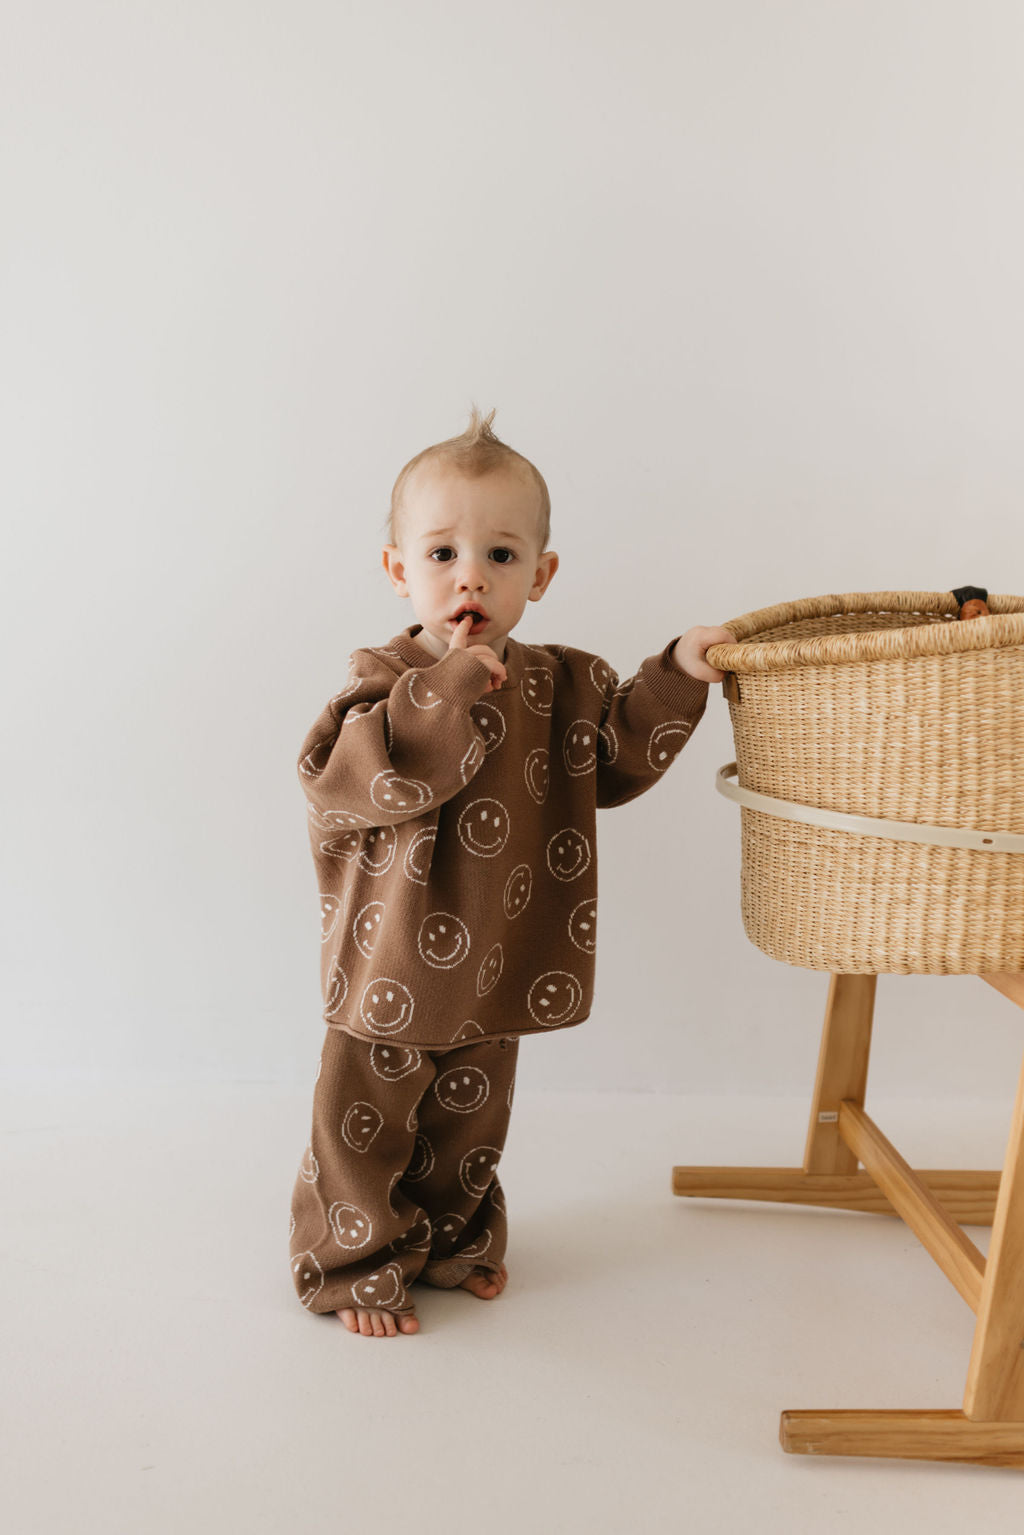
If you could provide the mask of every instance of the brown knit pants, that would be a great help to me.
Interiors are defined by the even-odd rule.
[[[292,1275],[302,1304],[317,1313],[352,1307],[401,1313],[413,1310],[407,1287],[417,1278],[446,1289],[459,1285],[475,1267],[498,1271],[505,1251],[507,1230],[504,1197],[495,1171],[507,1133],[519,1040],[485,1040],[434,1053],[387,1042],[371,1043],[329,1028],[314,1095],[312,1137],[297,1176],[292,1205]]]

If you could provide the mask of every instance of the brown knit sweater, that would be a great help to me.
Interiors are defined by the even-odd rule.
[[[591,1011],[597,904],[596,808],[624,804],[658,782],[705,710],[708,686],[685,675],[669,658],[675,640],[624,683],[601,658],[565,646],[506,643],[507,681],[488,693],[489,671],[476,656],[454,649],[439,661],[417,644],[415,624],[383,646],[354,652],[347,684],[325,707],[303,743],[298,772],[308,801],[311,844],[321,893],[323,1014],[328,1024],[370,1041],[437,1050],[481,1037],[522,1035],[580,1023]],[[405,1048],[392,1051],[396,1071],[407,1057]]]

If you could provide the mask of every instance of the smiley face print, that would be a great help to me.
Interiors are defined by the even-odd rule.
[[[293,1257],[291,1263],[292,1271],[300,1301],[308,1309],[324,1285],[324,1275],[319,1262],[310,1250]]]
[[[321,893],[320,898],[321,926],[321,941],[326,942],[335,930],[341,908],[341,901],[337,896]]]
[[[482,997],[488,994],[498,982],[503,968],[503,951],[500,943],[496,943],[488,952],[480,967],[477,980],[477,995]]]
[[[358,1153],[365,1153],[383,1125],[383,1117],[378,1109],[366,1102],[355,1102],[348,1110],[342,1123],[342,1136],[346,1144]]]
[[[614,687],[618,680],[617,675],[609,665],[599,657],[595,657],[592,661],[590,667],[590,678],[593,685],[600,694],[604,695],[610,687]]]
[[[359,851],[358,864],[365,872],[374,876],[381,876],[389,871],[394,861],[397,847],[397,831],[392,825],[373,829],[364,835]]]
[[[648,760],[652,768],[660,772],[665,770],[674,760],[691,734],[692,726],[684,721],[667,721],[656,727],[651,735],[648,746]]]
[[[486,1229],[471,1245],[461,1250],[459,1254],[459,1259],[476,1259],[481,1257],[489,1250],[492,1240],[492,1232]]]
[[[371,902],[362,908],[353,922],[352,935],[359,952],[367,958],[371,957],[374,945],[379,934],[386,909],[383,902]]]
[[[344,1004],[348,991],[348,978],[337,957],[334,957],[324,988],[325,1010],[325,1016],[333,1016]]]
[[[420,830],[415,834],[406,851],[403,867],[407,878],[418,884],[425,885],[428,880],[436,837],[436,828],[429,827]]]
[[[409,1165],[404,1174],[404,1182],[416,1182],[421,1181],[428,1177],[434,1168],[435,1158],[433,1147],[427,1138],[421,1134],[417,1134],[415,1141],[413,1155]]]
[[[392,770],[387,770],[376,775],[370,785],[370,798],[377,807],[388,814],[401,818],[407,818],[417,814],[429,806],[433,797],[429,785],[421,781],[406,777]]]
[[[561,881],[570,882],[584,873],[591,863],[591,851],[589,841],[583,833],[573,828],[565,828],[550,839],[547,849],[547,859],[549,870]]]
[[[376,1075],[386,1081],[397,1081],[407,1076],[420,1067],[422,1059],[420,1051],[414,1048],[403,1047],[393,1044],[374,1043],[370,1049],[370,1064]]]
[[[319,1165],[310,1145],[305,1152],[299,1168],[299,1175],[302,1180],[311,1184],[316,1182],[319,1175]]]
[[[468,783],[470,778],[475,774],[484,760],[486,752],[485,744],[480,739],[475,739],[465,753],[460,766],[460,774],[461,780],[464,785]]]
[[[525,780],[528,791],[537,804],[541,805],[545,803],[549,790],[550,781],[549,754],[545,748],[536,748],[529,753],[526,760],[524,772]]]
[[[477,1036],[482,1036],[484,1032],[482,1026],[477,1022],[473,1020],[466,1020],[459,1028],[453,1037],[452,1043],[464,1041],[468,1040]]]
[[[448,1072],[439,1073],[434,1086],[435,1095],[443,1108],[455,1113],[467,1114],[477,1111],[488,1100],[490,1088],[489,1080],[483,1071],[474,1067],[461,1067]]]
[[[439,1220],[435,1222],[433,1239],[435,1250],[442,1255],[447,1255],[453,1250],[460,1234],[466,1224],[465,1218],[455,1213],[448,1213],[441,1216]]]
[[[328,1213],[328,1218],[335,1240],[339,1246],[348,1251],[357,1251],[368,1245],[372,1237],[372,1224],[368,1215],[358,1207],[348,1202],[338,1202],[332,1205]]]
[[[619,747],[616,734],[610,723],[600,727],[598,731],[597,756],[599,761],[605,764],[612,764],[618,756]]]
[[[415,707],[422,710],[427,710],[435,708],[442,702],[440,696],[430,689],[424,676],[415,670],[408,673],[407,686],[410,700]]]
[[[522,678],[521,689],[524,701],[533,712],[543,717],[551,714],[554,695],[554,679],[552,671],[545,667],[525,668]]]
[[[319,851],[326,856],[340,859],[349,862],[359,855],[363,844],[363,834],[357,830],[350,830],[341,834],[325,838],[319,842]]]
[[[529,865],[524,863],[517,866],[510,875],[504,889],[503,904],[505,915],[511,920],[519,916],[526,908],[530,899],[532,888],[532,873]]]
[[[382,977],[371,982],[364,991],[360,1006],[360,1018],[370,1032],[378,1034],[395,1034],[406,1028],[411,1021],[414,1005],[413,996],[403,984],[393,979]]]
[[[307,808],[310,819],[319,830],[335,832],[369,827],[372,823],[369,819],[354,812],[339,810],[320,811],[313,803],[307,801]]]
[[[389,1309],[406,1305],[406,1298],[400,1265],[394,1262],[388,1264],[381,1270],[354,1283],[351,1288],[352,1297],[357,1306],[370,1309]]]
[[[458,819],[459,836],[464,846],[471,852],[482,857],[493,857],[500,853],[507,843],[510,831],[509,812],[499,800],[481,797],[465,808]]]
[[[469,712],[483,737],[485,754],[489,754],[500,746],[506,735],[506,721],[500,710],[492,704],[478,702],[471,707]]]
[[[500,1157],[499,1149],[490,1146],[481,1146],[473,1149],[462,1158],[459,1174],[460,1182],[467,1193],[480,1197],[485,1194],[494,1176]]]
[[[403,1234],[391,1242],[390,1249],[394,1253],[415,1252],[425,1252],[430,1250],[432,1239],[432,1228],[430,1219],[425,1214],[421,1214],[420,1218]]]
[[[568,1022],[579,1009],[583,996],[583,989],[578,979],[570,973],[562,971],[550,971],[542,975],[533,983],[528,994],[527,1003],[532,1017],[545,1027],[553,1027]]]
[[[418,936],[418,948],[421,958],[428,964],[437,969],[452,969],[466,959],[470,946],[470,935],[467,927],[460,919],[447,912],[436,912],[427,916],[421,925]]]
[[[597,897],[582,901],[572,911],[568,925],[569,938],[577,948],[588,954],[594,954],[596,950],[597,912]]]
[[[567,772],[572,776],[581,776],[595,769],[597,760],[597,728],[585,719],[574,721],[567,731],[563,743],[563,756]]]

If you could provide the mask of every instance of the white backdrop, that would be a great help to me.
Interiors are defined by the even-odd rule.
[[[295,760],[307,727],[344,677],[351,647],[385,640],[412,617],[379,570],[382,525],[393,475],[419,447],[460,430],[473,399],[548,477],[561,572],[518,634],[598,650],[624,675],[683,628],[818,592],[981,584],[1021,592],[1023,12],[1015,0],[695,0],[331,3],[327,0],[35,0],[5,5],[2,25],[3,401],[5,440],[4,1053],[9,1070],[307,1082],[320,1048],[317,897]],[[528,1084],[747,1094],[804,1091],[812,1076],[826,980],[773,963],[748,945],[739,922],[739,812],[713,793],[713,771],[733,754],[726,707],[714,688],[705,722],[665,783],[601,821],[602,915],[596,1012],[585,1026],[523,1047]],[[901,978],[880,983],[875,1082],[895,1092],[1003,1094],[1016,1069],[1021,1031],[1009,1006],[974,979]]]

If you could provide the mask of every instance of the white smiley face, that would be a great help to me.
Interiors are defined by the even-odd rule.
[[[460,1165],[459,1178],[464,1189],[469,1193],[479,1197],[485,1194],[494,1176],[500,1157],[499,1149],[490,1146],[481,1146],[473,1149],[464,1156]]]
[[[482,741],[475,739],[464,755],[460,767],[460,774],[463,785],[467,784],[483,762],[485,757],[485,747]]]
[[[432,1171],[435,1163],[435,1155],[431,1144],[424,1135],[418,1133],[415,1140],[413,1156],[408,1168],[402,1176],[405,1182],[416,1182],[421,1181],[428,1177]]]
[[[415,707],[422,710],[427,710],[435,708],[442,702],[440,696],[430,689],[425,678],[416,671],[411,671],[408,675],[408,681],[407,685],[410,700]]]
[[[504,914],[511,920],[520,915],[526,908],[530,899],[532,888],[532,873],[528,864],[521,864],[513,870],[506,884],[503,897]]]
[[[524,670],[521,686],[524,701],[531,710],[539,715],[546,716],[551,714],[554,695],[554,674],[546,667],[535,667]]]
[[[425,1252],[430,1250],[432,1238],[432,1228],[430,1220],[425,1214],[421,1214],[420,1218],[402,1235],[391,1242],[390,1250],[396,1253],[411,1252]]]
[[[583,996],[583,989],[578,979],[570,973],[562,971],[550,971],[539,977],[530,988],[527,1000],[530,1013],[536,1021],[547,1028],[568,1022],[579,1009]]]
[[[484,857],[493,857],[500,853],[508,841],[510,826],[508,811],[499,800],[488,798],[483,798],[474,801],[462,811],[458,823],[458,831],[464,846],[474,854]]]
[[[321,922],[321,942],[327,942],[336,927],[342,903],[337,896],[321,893],[320,900]]]
[[[494,987],[499,979],[503,968],[503,953],[501,943],[496,943],[488,952],[480,967],[477,980],[477,992],[480,997],[487,995]]]
[[[453,1037],[453,1043],[470,1039],[476,1036],[482,1036],[484,1032],[482,1026],[474,1020],[468,1020],[461,1025],[456,1033]]]
[[[299,1175],[302,1180],[310,1184],[315,1183],[319,1175],[319,1165],[310,1145],[305,1152],[299,1168]]]
[[[411,881],[425,886],[428,880],[436,837],[436,828],[426,828],[417,832],[408,846],[404,861],[404,872]]]
[[[348,991],[348,977],[335,956],[324,988],[325,1016],[332,1016],[341,1008],[345,1001]]]
[[[529,753],[526,760],[524,772],[525,780],[528,791],[537,804],[543,805],[547,797],[550,783],[549,754],[545,748],[536,748]]]
[[[419,813],[431,803],[433,797],[429,785],[421,781],[406,777],[392,770],[387,770],[376,775],[371,782],[369,791],[372,802],[380,809],[391,814],[406,817]]]
[[[567,772],[572,776],[580,776],[591,771],[596,767],[597,757],[597,734],[595,726],[588,721],[582,719],[574,722],[567,731],[563,743],[563,755]]]
[[[375,942],[379,934],[386,909],[383,902],[371,902],[362,908],[353,923],[352,934],[357,947],[364,957],[371,957]]]
[[[329,1209],[328,1218],[335,1240],[339,1246],[348,1251],[356,1251],[368,1245],[372,1237],[372,1224],[368,1215],[358,1207],[348,1202],[337,1202]]]
[[[492,1204],[497,1211],[503,1215],[507,1215],[507,1209],[505,1195],[499,1182],[496,1178],[490,1190],[489,1198]]]
[[[436,912],[427,916],[421,925],[418,936],[418,951],[425,962],[436,969],[452,969],[466,958],[470,947],[470,934],[465,924],[451,913]]]
[[[392,1262],[381,1270],[354,1283],[351,1288],[352,1297],[358,1307],[385,1309],[404,1305],[406,1299],[400,1264]]]
[[[397,833],[394,827],[386,826],[373,829],[363,839],[358,858],[359,866],[366,872],[374,876],[379,876],[388,872],[394,861],[397,845]]]
[[[667,721],[655,728],[651,735],[648,747],[648,762],[657,771],[664,771],[674,760],[691,734],[692,726],[685,721]]]
[[[333,747],[333,743],[330,739],[320,742],[302,759],[299,765],[299,771],[302,776],[312,778],[318,777],[327,765]]]
[[[345,1143],[358,1153],[365,1153],[383,1125],[383,1117],[378,1109],[366,1102],[355,1102],[348,1110],[342,1123],[341,1133]]]
[[[435,1094],[441,1106],[452,1112],[466,1114],[476,1112],[488,1099],[490,1088],[489,1080],[483,1071],[474,1067],[462,1067],[438,1075],[434,1088]]]
[[[569,937],[574,945],[585,953],[592,954],[596,951],[597,898],[589,898],[577,905],[571,914],[568,926]]]
[[[486,1229],[471,1245],[461,1250],[458,1258],[473,1259],[481,1257],[487,1252],[491,1245],[492,1239],[492,1233]]]
[[[310,1250],[292,1257],[291,1266],[301,1304],[308,1308],[324,1286],[324,1275],[319,1262]]]
[[[500,710],[495,705],[479,702],[470,708],[470,713],[475,723],[483,736],[485,753],[489,754],[501,744],[506,734],[506,721]]]
[[[358,856],[361,850],[363,841],[362,834],[356,830],[351,830],[342,834],[322,840],[319,844],[319,851],[326,856],[350,861]]]
[[[441,1216],[439,1220],[435,1222],[433,1239],[435,1248],[441,1254],[450,1253],[454,1248],[461,1232],[466,1224],[465,1218],[455,1213],[448,1213]]]
[[[617,683],[617,676],[611,667],[600,658],[595,657],[591,663],[590,670],[590,677],[594,686],[601,695],[605,694],[609,687]]]
[[[370,1064],[375,1073],[385,1081],[398,1081],[415,1071],[420,1066],[422,1058],[419,1050],[390,1044],[374,1043],[370,1049]]]
[[[619,747],[617,738],[614,729],[609,723],[599,728],[598,735],[597,755],[600,762],[609,764],[614,762],[618,755]]]
[[[313,803],[307,802],[308,813],[316,826],[322,830],[339,832],[351,829],[361,829],[371,826],[372,822],[366,817],[350,811],[338,810],[319,811]]]
[[[590,866],[591,854],[589,842],[585,835],[573,828],[565,828],[550,839],[547,848],[547,859],[549,870],[561,881],[570,882],[580,876]]]
[[[377,1034],[394,1034],[406,1028],[411,1021],[414,1005],[413,996],[403,984],[391,978],[380,977],[369,984],[364,991],[360,1006],[360,1016],[367,1029]]]

